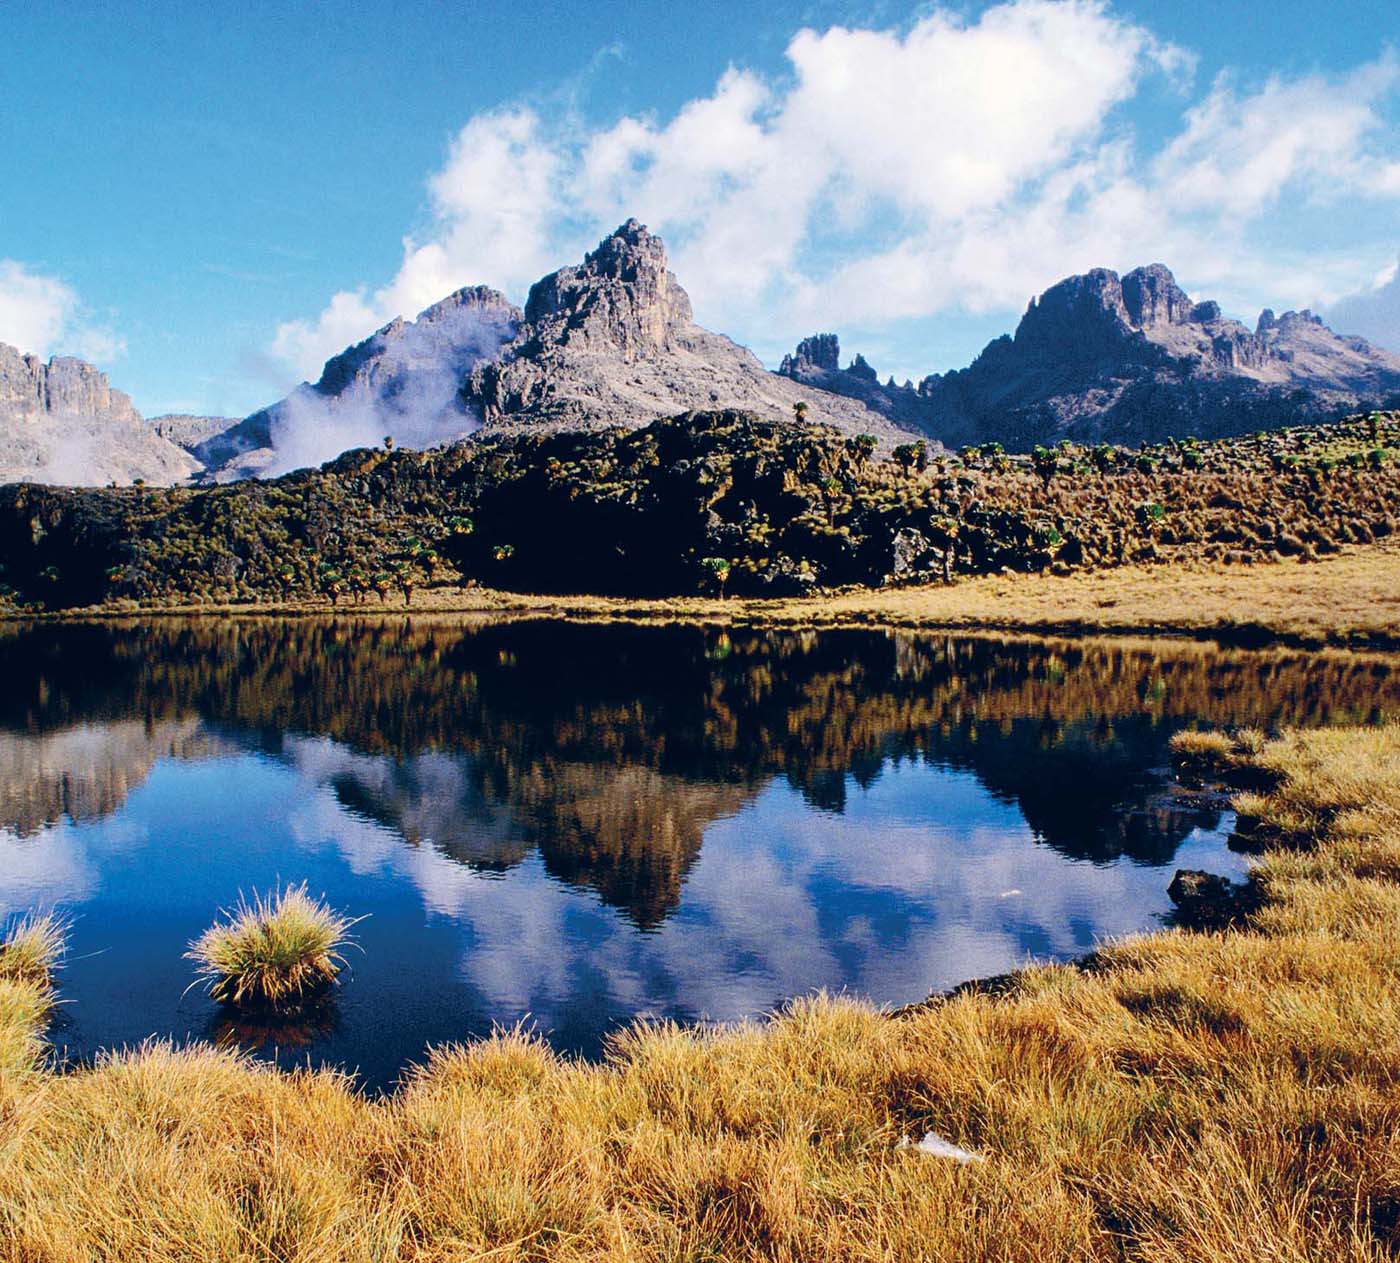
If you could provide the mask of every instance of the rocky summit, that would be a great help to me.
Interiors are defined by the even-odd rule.
[[[798,381],[852,396],[906,425],[916,425],[952,445],[998,442],[1011,451],[1064,440],[1126,444],[1161,441],[1171,436],[1223,436],[1335,416],[1356,408],[1387,405],[1400,396],[1400,358],[1361,339],[1335,333],[1310,312],[1262,313],[1254,330],[1224,316],[1218,302],[1191,300],[1166,266],[1155,264],[1122,275],[1103,268],[1067,278],[1032,300],[1014,335],[994,339],[968,368],[897,387],[892,380],[882,386],[862,360],[840,369],[839,346],[831,334],[805,340],[779,370]]]
[[[175,443],[153,431],[123,392],[112,389],[106,376],[91,364],[77,358],[55,357],[46,362],[0,342],[0,483],[25,480],[39,483],[96,486],[136,482],[171,483],[187,477],[198,467],[196,461]]]
[[[697,409],[740,408],[773,419],[790,419],[800,402],[809,421],[824,422],[849,435],[868,433],[890,444],[911,438],[907,432],[857,398],[845,397],[768,371],[749,350],[694,323],[690,299],[669,267],[664,242],[633,218],[608,237],[577,266],[564,268],[534,284],[528,296],[521,328],[496,361],[480,364],[465,387],[464,397],[478,408],[488,431],[527,425],[558,430],[588,430],[610,425],[639,427],[657,418]]]

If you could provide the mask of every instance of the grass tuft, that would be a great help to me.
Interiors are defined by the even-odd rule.
[[[11,921],[0,934],[0,979],[48,990],[53,986],[54,974],[64,955],[68,923],[55,912],[45,914],[27,913]]]
[[[348,932],[358,919],[344,917],[308,894],[305,882],[262,897],[255,892],[251,903],[240,895],[239,904],[194,941],[185,955],[199,964],[199,975],[215,1000],[232,1004],[281,1006],[314,995],[334,983],[345,962],[340,950],[350,943]]]

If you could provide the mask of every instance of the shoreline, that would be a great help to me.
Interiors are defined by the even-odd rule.
[[[853,627],[1070,637],[1094,635],[1214,640],[1226,647],[1354,648],[1381,651],[1400,649],[1400,543],[1350,547],[1319,561],[1245,566],[1164,564],[1128,566],[1058,575],[1004,575],[970,578],[951,585],[860,590],[792,598],[625,597],[523,594],[489,589],[422,589],[412,604],[310,601],[167,605],[109,605],[52,611],[0,610],[0,623],[64,622],[180,618],[395,618],[421,616],[496,616],[589,622],[672,623],[816,629]]]

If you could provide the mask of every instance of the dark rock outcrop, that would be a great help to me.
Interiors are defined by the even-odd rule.
[[[1168,889],[1168,895],[1175,907],[1175,922],[1187,928],[1204,930],[1217,929],[1239,922],[1257,908],[1259,902],[1257,890],[1250,883],[1236,884],[1223,876],[1200,870],[1177,869]]]
[[[832,372],[838,371],[840,353],[838,336],[833,333],[815,334],[799,342],[794,355],[785,356],[778,371],[786,376],[799,377],[805,371],[814,370]]]
[[[840,344],[836,334],[820,334],[801,340],[794,354],[784,357],[777,372],[812,390],[818,390],[856,400],[869,409],[889,419],[904,429],[926,433],[927,410],[925,403],[910,384],[903,388],[879,384],[877,371],[859,353],[844,370],[840,366]]]
[[[112,389],[106,376],[90,363],[72,357],[55,357],[46,362],[0,342],[0,483],[17,481],[92,486],[114,482],[125,485],[138,480],[165,485],[186,478],[197,466],[182,449],[152,430],[123,392]]]

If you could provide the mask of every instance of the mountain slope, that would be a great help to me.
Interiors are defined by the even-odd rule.
[[[495,356],[514,336],[523,314],[500,293],[485,287],[466,287],[424,310],[411,322],[398,317],[371,336],[327,361],[316,384],[303,384],[287,398],[257,412],[193,449],[217,482],[322,463],[353,447],[378,445],[386,434],[405,447],[420,448],[455,440],[478,428],[478,416],[459,394],[464,378],[480,361]]]
[[[99,487],[113,481],[124,486],[138,480],[162,485],[186,478],[198,468],[197,461],[175,444],[153,431],[123,392],[112,389],[106,376],[90,364],[76,358],[54,357],[47,362],[0,342],[0,483],[19,481]]]

